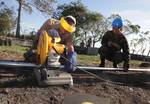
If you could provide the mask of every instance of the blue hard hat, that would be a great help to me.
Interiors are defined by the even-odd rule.
[[[122,19],[121,18],[117,18],[113,20],[112,25],[113,28],[121,28],[123,25]]]

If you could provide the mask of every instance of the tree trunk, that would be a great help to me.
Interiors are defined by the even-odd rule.
[[[18,1],[19,3],[18,15],[17,22],[16,34],[16,38],[17,36],[19,39],[20,35],[20,24],[21,12],[22,4],[22,0]]]
[[[148,57],[150,53],[150,49],[147,54]]]
[[[93,41],[93,48],[95,45],[95,41]]]

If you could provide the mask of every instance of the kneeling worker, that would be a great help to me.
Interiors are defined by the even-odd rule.
[[[54,19],[52,18],[47,20],[42,26],[37,33],[36,37],[33,44],[33,49],[37,49],[37,45],[39,40],[40,35],[43,35],[42,32],[45,31],[49,34],[50,34],[57,37],[59,34],[59,36],[61,39],[60,43],[65,45],[65,46],[67,50],[65,57],[69,60],[71,61],[71,63],[65,60],[63,60],[65,67],[68,71],[74,71],[75,69],[74,65],[75,65],[76,65],[77,61],[76,63],[76,54],[74,50],[72,35],[72,34],[76,29],[75,24],[76,26],[76,20],[73,16],[69,15],[70,16],[63,17],[59,20]],[[75,64],[73,65],[71,64]]]
[[[99,49],[100,58],[101,62],[99,66],[101,67],[105,67],[105,59],[106,59],[113,62],[113,67],[116,68],[117,68],[117,64],[123,62],[124,62],[123,65],[124,71],[128,71],[129,67],[129,46],[127,40],[123,34],[122,33],[122,29],[123,23],[121,18],[116,18],[112,23],[112,29],[111,31],[107,31],[102,38],[102,43],[101,41],[102,46]]]

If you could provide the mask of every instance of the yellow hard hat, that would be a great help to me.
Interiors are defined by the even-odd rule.
[[[67,31],[72,33],[73,32],[76,30],[76,26],[75,28],[76,23],[76,19],[72,16],[66,16],[71,19],[72,19],[72,20],[74,23],[74,25],[71,25],[66,21],[64,17],[61,18],[60,21],[61,26]]]

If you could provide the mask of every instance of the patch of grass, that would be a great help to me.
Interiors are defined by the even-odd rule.
[[[25,47],[17,45],[14,45],[10,46],[0,46],[0,51],[11,53],[13,53],[22,54],[26,52],[27,47]]]
[[[130,66],[134,67],[138,67],[142,62],[142,61],[130,60]]]
[[[78,63],[85,64],[99,64],[100,62],[100,60],[99,55],[82,55],[78,54]]]
[[[99,65],[100,61],[100,59],[99,55],[84,55],[78,54],[78,64],[83,65],[90,65],[88,66],[93,65]],[[142,63],[142,61],[132,60],[130,60],[130,67],[136,68],[137,67]],[[118,64],[121,66],[123,66],[123,63]],[[109,61],[106,61],[106,64],[109,64],[111,64],[107,62]],[[106,66],[107,66],[108,65],[106,65]]]
[[[78,54],[77,57],[78,55],[77,60],[78,58],[78,64],[89,65],[89,66],[92,65],[99,65],[100,61],[99,55],[84,55]],[[0,51],[10,53],[11,54],[12,53],[16,53],[22,55],[24,54],[22,53],[25,53],[27,48],[29,47],[26,47],[17,45],[13,45],[11,46],[0,46]],[[134,67],[138,67],[142,62],[143,61],[130,60],[130,66]]]

